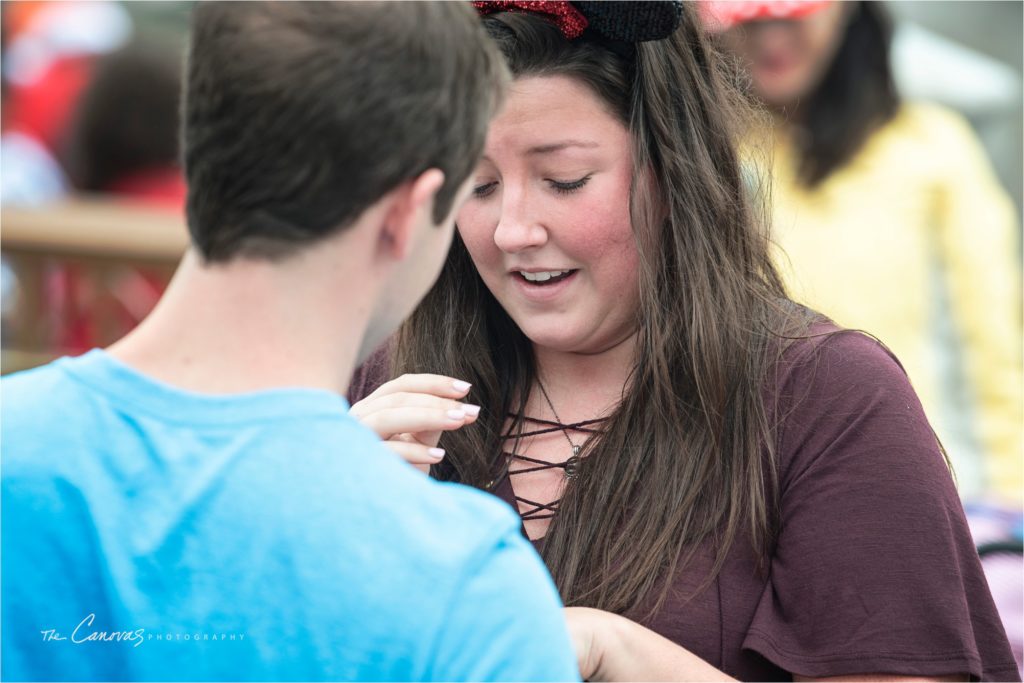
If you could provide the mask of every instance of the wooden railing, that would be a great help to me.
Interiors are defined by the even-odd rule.
[[[61,355],[84,351],[87,347],[109,345],[144,317],[155,302],[188,245],[188,234],[183,217],[173,212],[102,198],[83,198],[43,208],[3,207],[0,211],[0,254],[17,279],[17,297],[4,304],[0,371],[7,373],[43,363]]]

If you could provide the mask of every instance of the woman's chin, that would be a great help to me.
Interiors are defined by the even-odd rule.
[[[530,329],[521,327],[524,334],[535,347],[558,352],[572,352],[577,351],[584,341],[578,334],[567,334],[565,329],[554,330],[550,329]]]
[[[567,334],[565,329],[554,331],[550,330],[542,331],[523,330],[525,335],[536,349],[559,353],[570,353],[590,355],[600,354],[615,348],[633,335],[629,334],[621,335]]]
[[[756,82],[755,89],[756,95],[772,108],[783,108],[788,107],[798,102],[807,89],[803,82],[797,79],[775,78],[766,78],[760,82]]]

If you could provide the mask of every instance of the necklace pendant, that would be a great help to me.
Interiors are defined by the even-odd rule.
[[[564,466],[565,478],[569,480],[573,479],[577,473],[580,460],[579,456],[575,454],[567,460]],[[574,453],[578,450],[579,446],[574,446]]]
[[[581,445],[573,445],[572,448],[573,453],[573,457],[578,457],[581,449]]]

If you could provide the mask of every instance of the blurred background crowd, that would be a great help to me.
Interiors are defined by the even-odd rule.
[[[1020,546],[1024,492],[1022,433],[1021,209],[1022,205],[1022,2],[804,2],[702,2],[709,31],[746,71],[751,91],[764,105],[765,117],[750,130],[749,165],[766,206],[781,268],[794,295],[844,325],[866,330],[891,347],[903,362],[950,457],[980,548],[993,554],[990,579],[1016,585],[1016,596],[999,598],[1019,660],[1021,656]],[[0,142],[2,221],[2,373],[11,372],[108,344],[138,323],[155,304],[187,242],[184,220],[185,189],[177,150],[178,100],[189,2],[51,2],[4,0],[2,7],[2,136]],[[1016,553],[1013,563],[998,564],[1006,552]]]
[[[189,2],[2,2],[2,137],[0,141],[0,198],[3,208],[2,337],[4,373],[41,364],[61,355],[76,354],[113,341],[137,323],[154,305],[187,241],[183,226],[185,185],[178,158],[179,93]]]

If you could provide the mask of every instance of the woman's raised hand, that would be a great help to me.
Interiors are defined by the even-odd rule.
[[[440,461],[445,452],[437,446],[442,432],[458,429],[475,421],[480,411],[479,406],[462,402],[468,393],[471,385],[463,381],[440,375],[428,374],[406,374],[384,384],[371,394],[353,405],[349,413],[380,436],[389,447],[408,462],[425,472],[429,471],[429,466]]]

